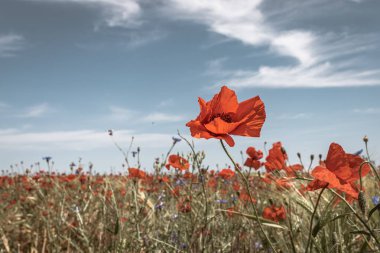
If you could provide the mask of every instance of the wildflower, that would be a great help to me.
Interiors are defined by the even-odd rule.
[[[285,150],[282,146],[281,142],[277,142],[273,144],[272,149],[269,150],[269,154],[266,158],[266,162],[264,164],[267,171],[267,172],[271,172],[277,170],[284,170],[287,174],[289,176],[294,176],[295,172],[295,171],[302,170],[303,166],[299,164],[288,166],[287,163],[288,157]]]
[[[147,176],[145,172],[139,169],[135,168],[130,168],[128,169],[129,175],[129,177],[132,178],[144,179]]]
[[[164,202],[160,201],[159,203],[155,205],[155,209],[158,210],[162,210],[164,206]]]
[[[379,196],[376,195],[372,197],[372,201],[374,205],[378,205],[380,202],[380,196]]]
[[[176,143],[181,141],[181,139],[173,136],[172,138],[173,142],[173,145],[177,144]]]
[[[230,135],[246,136],[255,137],[259,137],[263,125],[266,117],[264,104],[258,96],[251,98],[240,103],[238,103],[235,92],[223,85],[220,92],[213,97],[213,99],[207,102],[201,98],[198,99],[200,107],[200,113],[196,119],[188,122],[186,126],[190,127],[191,135],[196,138],[203,138],[208,139],[213,138],[225,140],[230,147],[234,146],[234,140]]]
[[[177,203],[177,207],[178,211],[183,213],[187,213],[191,211],[191,200],[186,198],[186,199],[181,200]]]
[[[216,203],[221,204],[225,204],[229,203],[229,201],[224,199],[218,199],[217,198]]]
[[[316,190],[327,186],[329,188],[334,188],[340,191],[349,195],[356,200],[358,197],[358,191],[353,183],[360,178],[359,172],[360,166],[363,161],[363,159],[359,156],[354,155],[345,153],[342,147],[338,144],[332,143],[329,148],[326,160],[322,165],[318,166],[313,170],[311,174],[315,178],[307,187],[308,190]],[[369,173],[370,169],[368,165],[363,164],[361,173],[362,177]]]
[[[252,200],[249,194],[245,191],[242,192],[240,192],[238,196],[239,196],[239,200],[241,200],[241,201],[246,203],[248,202],[257,203],[257,200],[256,199],[252,197]]]
[[[169,171],[170,167],[170,166],[174,167],[174,168],[182,171],[185,170],[189,169],[190,165],[188,161],[184,158],[178,155],[173,155],[175,154],[171,155],[170,155],[168,159],[168,164],[165,165],[165,166]]]
[[[286,211],[283,205],[282,205],[278,207],[274,205],[271,205],[271,206],[264,208],[262,216],[263,216],[263,218],[271,220],[277,222],[281,221],[286,219]]]
[[[230,169],[223,169],[219,172],[219,176],[225,180],[228,180],[232,178],[233,176],[234,178],[235,173]]]
[[[48,164],[52,158],[53,157],[47,156],[45,157],[43,157],[42,160],[45,160]]]
[[[235,212],[236,212],[238,211],[236,206],[231,207],[227,208],[227,216],[230,218],[234,216]]]
[[[249,147],[246,152],[249,157],[246,160],[244,164],[245,166],[256,169],[257,171],[262,165],[263,164],[259,161],[263,156],[263,155],[262,151],[258,150],[257,150],[253,147]]]

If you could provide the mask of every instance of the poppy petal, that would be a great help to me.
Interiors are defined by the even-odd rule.
[[[329,188],[335,188],[357,199],[358,195],[358,193],[350,184],[346,183],[342,184],[335,174],[326,168],[321,166],[317,166],[311,173],[313,177],[323,182],[329,183]]]
[[[210,122],[204,125],[207,130],[215,134],[227,134],[229,133],[238,126],[239,123],[230,123],[226,122],[219,117],[217,118],[216,118]]]
[[[214,115],[219,114],[235,113],[237,110],[239,105],[238,102],[237,97],[234,91],[230,90],[227,86],[223,86],[218,94],[216,94],[210,102],[210,106],[212,109]]]
[[[240,125],[236,129],[231,132],[231,134],[236,135],[244,136],[259,137],[260,135],[261,129],[265,121],[266,117],[265,108],[264,104],[258,96],[251,99],[249,99],[240,103],[236,115],[235,114],[236,121],[240,122]]]

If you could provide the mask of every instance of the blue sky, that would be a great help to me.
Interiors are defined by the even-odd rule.
[[[21,161],[27,166],[41,160],[42,156],[52,156],[58,169],[63,170],[80,157],[85,165],[92,161],[97,171],[121,170],[122,157],[106,133],[107,129],[115,129],[115,139],[126,149],[131,137],[135,137],[135,148],[141,146],[143,167],[149,170],[155,157],[167,152],[178,129],[188,137],[189,131],[184,124],[198,115],[197,96],[208,100],[219,91],[221,84],[236,90],[240,101],[260,94],[266,106],[267,118],[260,138],[235,138],[237,144],[231,151],[239,161],[241,151],[250,146],[262,148],[264,142],[283,141],[292,162],[296,162],[296,152],[301,152],[304,156],[326,154],[330,142],[339,142],[349,153],[363,148],[362,137],[368,134],[372,158],[380,160],[380,134],[378,130],[380,123],[380,46],[379,17],[380,2],[375,0],[326,0],[292,1],[269,0],[235,1],[219,0],[209,1],[161,0],[157,1],[135,0],[2,0],[0,4],[0,168],[5,169]],[[217,163],[223,166],[227,161],[217,141],[195,140],[197,150],[205,149],[207,156],[205,162],[213,167]],[[173,152],[188,152],[187,146],[181,142]]]

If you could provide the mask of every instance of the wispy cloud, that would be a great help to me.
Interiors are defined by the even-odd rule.
[[[358,108],[353,110],[354,113],[363,114],[380,114],[380,108],[376,108],[370,107],[369,108],[365,108],[359,109]]]
[[[84,130],[66,131],[36,132],[25,132],[12,129],[0,129],[0,149],[25,150],[49,150],[53,149],[62,150],[92,150],[107,147],[111,147],[114,145],[106,131],[101,131],[88,129]],[[136,145],[155,147],[169,147],[172,141],[171,136],[172,135],[156,133],[138,133],[126,129],[116,130],[115,135],[119,143],[129,143],[133,135]]]
[[[228,82],[238,87],[336,87],[380,85],[380,72],[376,69],[360,69],[360,61],[350,61],[351,65],[347,65],[347,59],[342,61],[341,57],[371,49],[377,43],[372,39],[368,40],[367,36],[360,35],[348,36],[329,32],[325,33],[299,29],[285,30],[276,28],[273,22],[268,21],[265,13],[261,8],[264,1],[258,0],[247,1],[241,0],[231,2],[226,0],[207,1],[197,0],[192,1],[170,0],[170,8],[166,8],[174,18],[188,20],[206,25],[211,31],[255,47],[262,46],[267,47],[271,52],[279,57],[290,57],[296,60],[295,64],[276,67],[263,65],[253,71],[233,70],[226,70],[231,77],[220,81]],[[281,11],[276,14],[278,20],[284,21],[281,17]],[[215,72],[215,66],[211,65],[209,72]],[[309,4],[300,7],[309,8]],[[297,12],[303,13],[298,7]],[[218,68],[221,62],[216,62]],[[314,0],[312,5],[317,5]]]
[[[177,122],[182,120],[185,118],[182,116],[175,115],[164,113],[153,113],[148,115],[142,119],[145,121],[152,122]]]
[[[31,0],[33,1],[46,2],[53,3],[51,2],[66,3],[76,3],[85,5],[90,6],[98,7],[102,11],[104,16],[104,20],[107,26],[113,27],[117,26],[128,27],[135,27],[139,26],[142,22],[140,19],[140,15],[142,10],[138,0]]]
[[[18,115],[17,116],[17,117],[24,118],[36,118],[44,116],[49,113],[53,111],[53,110],[49,105],[48,103],[44,103],[42,104],[36,105],[26,108],[24,112]]]
[[[114,120],[125,120],[133,118],[137,113],[136,111],[121,107],[117,106],[110,106],[109,109],[110,113],[108,116],[109,119]]]
[[[183,116],[175,115],[167,113],[159,112],[155,112],[151,113],[147,112],[142,112],[137,110],[133,110],[122,107],[115,106],[111,106],[109,107],[110,113],[108,117],[109,119],[119,121],[133,119],[134,124],[135,123],[144,122],[177,122],[183,120],[184,118]],[[142,117],[141,116],[141,115],[147,115]]]
[[[273,65],[263,64],[257,68],[248,71],[240,69],[225,69],[224,73],[229,73],[228,79],[225,74],[219,75],[214,66],[208,72],[214,74],[220,82],[227,82],[232,84],[236,87],[265,87],[272,88],[283,87],[287,88],[296,87],[339,87],[380,85],[380,71],[375,67],[371,69],[364,65],[359,53],[367,52],[378,48],[379,40],[379,34],[364,34],[354,33],[349,29],[342,29],[343,33],[332,32],[331,27],[303,26],[288,25],[298,17],[311,13],[316,18],[328,8],[342,9],[346,5],[352,5],[351,1],[341,1],[337,3],[326,0],[316,0],[304,1],[296,0],[275,2],[260,0],[215,0],[211,1],[197,0],[186,1],[182,0],[167,0],[159,1],[160,5],[137,0],[53,0],[57,2],[71,2],[93,6],[97,6],[105,13],[105,21],[108,26],[121,26],[133,29],[121,44],[128,48],[134,48],[161,39],[166,35],[160,31],[153,31],[147,34],[138,30],[149,20],[144,20],[146,13],[154,12],[154,18],[168,18],[172,20],[183,20],[203,25],[210,31],[223,36],[229,40],[235,40],[252,47],[252,51],[258,48],[265,50],[277,58]],[[293,59],[293,63],[279,66],[277,60],[289,59]],[[216,62],[220,70],[224,62]],[[47,0],[33,0],[37,1],[49,1]]]
[[[163,100],[158,104],[158,107],[166,107],[174,104],[174,100],[171,98]]]
[[[22,49],[23,49],[25,41],[23,37],[23,36],[16,34],[0,34],[0,57],[11,57],[15,56],[16,52]]]
[[[125,38],[121,43],[122,46],[128,49],[136,49],[136,48],[144,46],[151,43],[156,42],[161,40],[167,36],[167,34],[165,31],[156,29],[157,30],[143,31],[137,31],[129,32],[125,34]]]
[[[288,113],[284,113],[276,117],[277,119],[288,120],[306,119],[310,119],[313,115],[314,114],[308,113],[296,113],[292,114]]]
[[[10,107],[7,103],[0,102],[0,112]]]

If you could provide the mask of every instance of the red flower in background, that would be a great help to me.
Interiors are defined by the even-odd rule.
[[[128,168],[129,176],[131,178],[145,179],[147,175],[146,174],[145,172],[139,169],[135,168]]]
[[[284,206],[280,205],[282,206],[276,207],[275,205],[271,205],[271,206],[264,208],[262,216],[263,216],[263,218],[277,222],[281,221],[286,219],[286,211],[284,207]]]
[[[207,102],[201,98],[198,99],[200,107],[200,113],[196,119],[187,123],[186,126],[190,127],[191,135],[196,138],[203,138],[208,139],[213,138],[225,140],[230,147],[234,146],[234,140],[230,135],[246,136],[255,137],[259,137],[261,129],[264,123],[266,117],[264,104],[258,96],[251,98],[240,103],[238,101],[235,92],[223,85],[220,92],[214,96],[211,100]]]
[[[262,166],[262,162],[258,161],[263,157],[263,154],[261,150],[257,150],[253,147],[249,147],[246,152],[249,157],[246,160],[244,164],[245,166],[256,169],[257,170]]]
[[[188,161],[184,158],[178,155],[173,155],[175,154],[171,155],[170,155],[168,159],[168,164],[165,165],[165,166],[169,171],[170,167],[170,166],[174,167],[174,168],[182,171],[185,170],[189,169],[190,165]]]
[[[265,167],[268,172],[271,172],[277,170],[283,170],[286,166],[286,160],[288,159],[287,155],[283,150],[281,142],[275,142],[277,143],[273,143],[273,147],[269,150],[269,154],[266,158]]]
[[[299,171],[303,169],[303,166],[299,164],[293,165],[288,166],[287,163],[288,157],[285,151],[282,146],[281,142],[276,142],[269,151],[269,155],[266,157],[266,161],[264,164],[267,171],[267,172],[271,172],[277,170],[284,170],[287,174],[289,176],[293,176],[295,175],[295,171]]]
[[[359,172],[360,164],[364,161],[361,157],[357,155],[347,154],[339,144],[332,143],[329,148],[328,154],[325,162],[324,163],[325,166],[318,166],[313,170],[311,174],[315,179],[307,185],[307,190],[311,191],[319,189],[325,187],[337,189],[338,191],[343,192],[356,199],[358,198],[358,191],[353,183],[360,178]],[[370,167],[366,164],[362,166],[362,177],[369,173]]]
[[[219,173],[219,177],[224,178],[222,179],[228,180],[234,177],[235,173],[230,169],[222,169]]]

